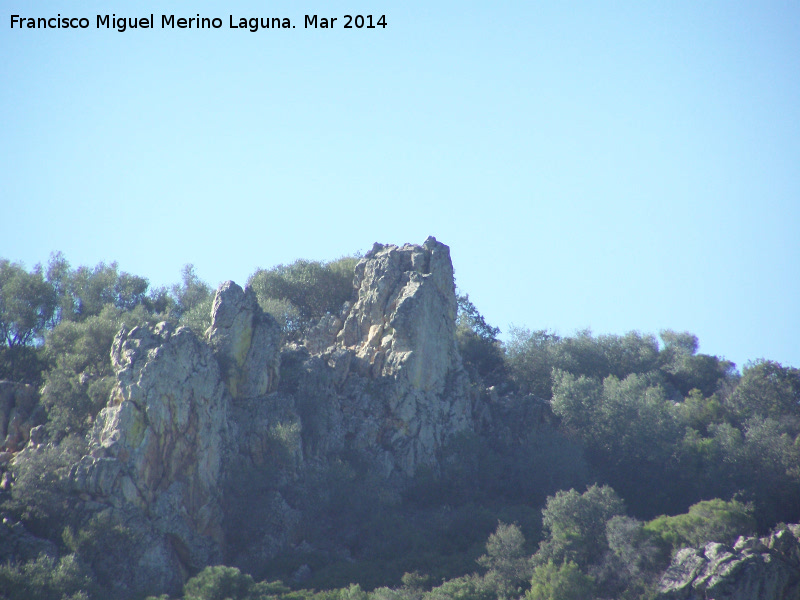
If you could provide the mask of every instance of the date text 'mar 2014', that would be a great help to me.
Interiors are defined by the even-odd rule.
[[[387,26],[385,15],[381,15],[377,20],[374,20],[373,15],[344,15],[342,27],[346,29],[360,28],[373,29],[379,27],[384,28]],[[318,28],[327,29],[334,28],[336,21],[340,19],[336,17],[320,17],[317,15],[305,15],[304,28]]]

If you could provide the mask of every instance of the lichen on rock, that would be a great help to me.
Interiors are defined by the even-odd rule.
[[[280,327],[272,316],[262,311],[252,290],[244,290],[234,282],[228,280],[218,288],[212,307],[212,325],[205,334],[218,360],[232,398],[244,398],[264,395],[277,387],[279,377]]]
[[[719,543],[711,542],[700,548],[685,548],[678,551],[660,581],[658,600],[703,600],[710,598],[717,600],[793,600],[800,597],[800,525],[787,525],[762,538],[741,536],[732,547]]]
[[[178,552],[188,568],[199,568],[219,556],[224,539],[221,527],[220,476],[223,453],[227,438],[229,400],[212,350],[187,328],[174,328],[166,322],[152,328],[140,327],[129,331],[123,327],[114,339],[111,356],[117,380],[107,406],[99,414],[89,437],[90,453],[73,466],[70,476],[77,491],[105,505],[137,515],[163,535],[164,552]]]

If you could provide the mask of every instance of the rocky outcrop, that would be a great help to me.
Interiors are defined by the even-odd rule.
[[[702,548],[684,548],[677,553],[659,584],[658,600],[795,600],[800,597],[800,525],[788,525],[763,538],[740,537],[733,547],[711,542]]]
[[[234,282],[226,281],[217,290],[212,309],[212,325],[206,334],[210,345],[213,349],[232,397],[241,398],[260,396],[274,390],[278,383],[281,334],[279,325],[271,316],[262,311],[252,290],[244,290]]]
[[[309,352],[318,355],[331,371],[332,387],[336,387],[338,414],[325,417],[332,430],[341,429],[340,435],[350,447],[376,458],[387,476],[393,473],[412,475],[420,464],[435,466],[437,451],[452,434],[472,428],[472,396],[457,348],[455,330],[457,306],[449,247],[430,237],[421,245],[408,244],[400,246],[376,244],[356,266],[354,282],[357,293],[354,304],[346,304],[341,316],[328,316],[312,331],[305,345]],[[330,389],[299,393],[332,396]],[[305,369],[312,370],[315,361],[308,361]],[[323,444],[330,447],[336,445],[329,440]]]
[[[452,265],[448,246],[429,237],[422,246],[408,244],[401,246],[375,244],[355,268],[355,283],[358,293],[356,302],[348,312],[337,338],[340,346],[353,349],[358,358],[369,363],[372,376],[391,376],[401,380],[410,388],[437,393],[443,393],[448,372],[461,367],[455,340],[455,320],[457,309]]]
[[[31,428],[43,422],[44,415],[38,405],[39,397],[36,389],[29,385],[8,381],[0,381],[0,450],[10,453],[19,451],[29,440]],[[0,457],[1,464],[4,457]]]
[[[218,288],[212,308],[212,324],[202,339],[189,329],[165,324],[119,331],[110,353],[117,381],[89,436],[89,452],[69,471],[74,490],[82,500],[88,523],[100,515],[111,523],[122,523],[136,540],[126,581],[144,580],[138,591],[179,590],[180,577],[223,559],[253,571],[290,545],[301,543],[305,516],[301,488],[323,480],[328,470],[348,455],[373,466],[390,486],[407,480],[421,464],[436,468],[438,452],[453,434],[474,428],[475,400],[455,340],[456,296],[449,248],[430,237],[423,245],[376,245],[355,268],[353,303],[346,303],[341,313],[323,317],[302,342],[281,347],[281,331],[275,320],[260,308],[253,292],[229,281]]]
[[[90,453],[72,468],[71,475],[75,488],[86,499],[101,507],[111,507],[125,513],[127,522],[146,522],[158,535],[139,559],[141,566],[150,569],[174,569],[175,557],[187,569],[200,568],[218,558],[223,539],[220,497],[220,471],[227,437],[229,401],[216,360],[210,348],[186,328],[174,328],[165,322],[153,328],[121,329],[113,342],[111,357],[117,380],[107,406],[99,414],[89,439]]]

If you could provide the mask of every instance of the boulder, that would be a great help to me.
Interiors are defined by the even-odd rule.
[[[250,289],[244,290],[234,282],[228,280],[218,288],[212,307],[212,325],[206,333],[207,338],[220,365],[224,379],[233,398],[244,398],[260,396],[272,391],[278,386],[281,334],[280,327],[273,317],[260,308],[254,292]]]
[[[663,575],[659,584],[658,600],[753,600],[796,600],[800,595],[800,525],[789,525],[779,529],[766,538],[740,537],[733,547],[711,542],[700,548],[685,548],[677,552],[670,566]]]

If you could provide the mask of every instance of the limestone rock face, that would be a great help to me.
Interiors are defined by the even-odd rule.
[[[430,236],[422,246],[407,244],[401,247],[376,244],[356,266],[355,279],[358,297],[348,314],[337,339],[341,346],[354,349],[358,357],[369,362],[373,375],[396,376],[414,389],[439,393],[443,391],[448,371],[460,367],[455,338],[455,320],[457,309],[452,265],[448,247]]]
[[[313,354],[318,354],[332,372],[327,386],[319,384],[317,390],[301,390],[300,396],[328,397],[327,406],[339,405],[335,413],[325,416],[331,432],[337,431],[350,447],[376,457],[387,475],[396,472],[410,476],[420,464],[436,465],[436,452],[451,434],[472,428],[472,410],[468,379],[458,354],[455,333],[457,305],[449,247],[430,237],[421,245],[408,244],[401,246],[376,244],[356,266],[354,281],[358,296],[352,306],[346,305],[341,317],[328,317],[311,335],[305,347]],[[305,382],[313,382],[314,361],[307,361]],[[329,436],[321,445],[333,448],[337,443]],[[325,339],[335,342],[323,350]]]
[[[178,328],[162,323],[153,328],[123,329],[116,335],[110,355],[118,379],[107,406],[100,412],[90,435],[90,453],[72,468],[71,477],[77,490],[92,499],[118,509],[143,515],[170,543],[157,554],[177,553],[186,568],[199,568],[218,555],[222,539],[219,478],[227,436],[229,399],[226,394],[217,362],[210,348],[186,328]]]
[[[122,328],[112,343],[111,358],[117,381],[105,408],[98,414],[89,438],[89,453],[72,466],[70,478],[89,520],[102,513],[111,522],[123,523],[137,541],[126,577],[128,587],[146,593],[178,593],[187,575],[224,559],[253,571],[287,547],[301,543],[309,509],[302,495],[346,456],[356,456],[388,481],[402,485],[422,464],[436,468],[438,452],[453,434],[475,428],[476,401],[458,352],[455,334],[457,304],[449,248],[430,237],[421,245],[375,245],[354,270],[354,298],[339,314],[324,316],[302,342],[281,346],[281,331],[276,321],[259,307],[254,293],[228,281],[218,288],[212,308],[212,325],[201,339],[187,328],[162,323],[154,327]]]
[[[278,385],[281,334],[279,326],[274,318],[262,311],[252,290],[244,290],[234,282],[226,281],[217,290],[212,309],[212,324],[206,335],[220,364],[224,378],[232,397],[241,398],[260,396],[274,390]]]
[[[793,600],[800,597],[800,525],[789,525],[764,538],[740,538],[733,547],[713,542],[700,549],[686,548],[679,551],[662,577],[659,586],[659,600],[753,600]]]

